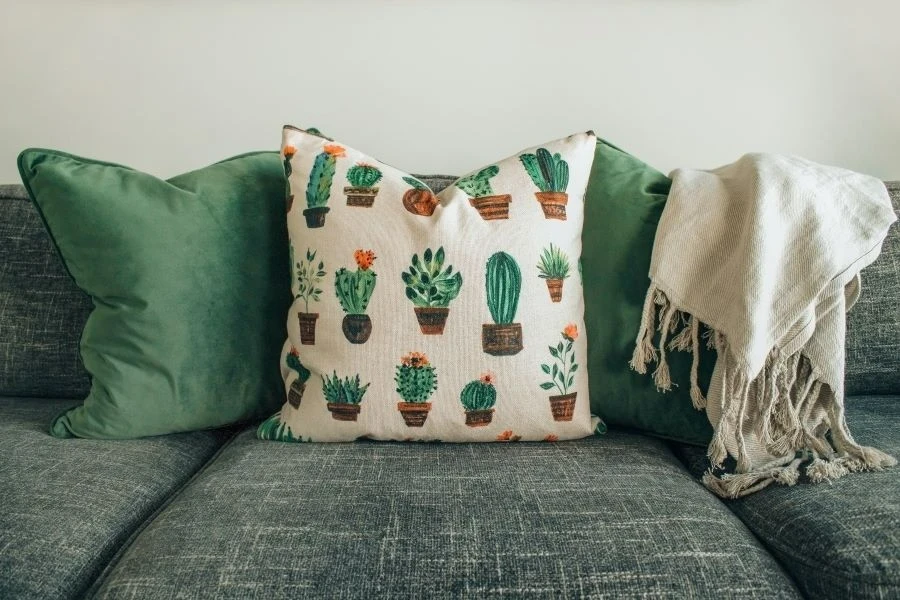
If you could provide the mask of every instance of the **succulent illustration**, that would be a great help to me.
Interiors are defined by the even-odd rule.
[[[361,385],[360,376],[357,374],[352,378],[348,376],[342,379],[334,371],[332,376],[325,375],[323,378],[323,393],[327,402],[335,404],[351,404],[356,405],[360,404],[366,391],[370,384]]]
[[[310,376],[310,371],[301,363],[297,349],[292,347],[286,357],[285,362],[286,366],[297,373],[299,381],[306,382]]]
[[[429,248],[425,250],[420,261],[418,254],[413,255],[408,271],[402,273],[401,277],[406,286],[406,296],[418,307],[447,307],[451,301],[458,296],[462,283],[462,275],[458,272],[454,273],[452,264],[442,270],[445,259],[444,247],[440,247],[435,253]]]
[[[335,288],[338,299],[343,309],[347,314],[360,315],[365,313],[376,283],[376,275],[371,269],[372,264],[376,258],[375,253],[371,250],[365,251],[360,249],[355,251],[354,255],[357,265],[357,271],[351,271],[342,267],[335,274]]]
[[[566,192],[569,180],[569,166],[559,153],[552,154],[544,148],[538,148],[534,154],[526,153],[519,157],[525,169],[538,189],[543,192]]]
[[[544,248],[537,266],[539,273],[539,277],[543,279],[563,279],[568,278],[570,271],[570,265],[568,257],[559,247],[555,246],[551,243],[548,248]]]
[[[460,400],[466,411],[487,410],[493,407],[496,402],[496,390],[493,375],[489,373],[485,373],[477,380],[469,382],[463,389],[460,395]]]
[[[382,172],[376,167],[372,165],[363,163],[359,163],[349,168],[346,175],[349,182],[353,187],[364,188],[370,188],[377,184],[382,178]]]
[[[493,191],[489,180],[499,173],[499,166],[492,165],[457,180],[455,185],[460,189],[473,198],[479,198],[493,195]]]
[[[309,208],[321,208],[327,205],[335,172],[337,158],[345,155],[344,147],[334,144],[326,144],[321,153],[317,155],[314,161],[306,191],[307,204]]]
[[[294,435],[289,425],[281,420],[280,412],[270,417],[260,424],[257,430],[257,437],[261,440],[266,440],[288,442],[299,442],[304,440]]]
[[[437,388],[437,379],[434,366],[431,365],[426,355],[418,352],[412,352],[402,357],[401,364],[396,367],[395,381],[397,385],[396,390],[405,402],[416,403],[425,403]]]
[[[517,311],[521,288],[521,272],[517,263],[509,254],[501,251],[491,256],[487,262],[486,275],[486,283],[487,305],[494,322],[499,325],[507,325],[513,323]]]

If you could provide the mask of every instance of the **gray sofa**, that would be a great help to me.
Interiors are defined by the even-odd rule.
[[[796,598],[900,598],[900,469],[849,476],[830,484],[773,487],[739,501],[721,502],[697,482],[705,466],[705,451],[614,428],[605,436],[559,444],[412,445],[387,443],[287,444],[256,441],[254,425],[129,441],[60,440],[48,435],[51,419],[86,395],[90,382],[78,359],[78,339],[92,303],[67,276],[21,186],[0,186],[0,598],[437,598]],[[849,316],[847,387],[849,423],[858,440],[900,456],[900,227],[894,227],[878,262],[864,272],[864,296]],[[900,184],[889,184],[897,207]]]

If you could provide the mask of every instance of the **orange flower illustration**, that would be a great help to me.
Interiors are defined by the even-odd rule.
[[[354,258],[360,270],[368,270],[372,265],[375,259],[377,258],[373,250],[367,250],[357,249],[354,253]]]
[[[287,158],[289,159],[293,157],[297,150],[295,146],[289,145],[288,145],[283,148],[283,155]]]
[[[401,365],[414,368],[427,366],[430,364],[426,354],[419,352],[411,352],[401,358]]]
[[[514,434],[513,430],[506,430],[497,436],[496,440],[502,442],[516,442],[521,440],[521,436]]]
[[[492,385],[496,382],[496,377],[494,373],[489,371],[485,371],[487,372],[482,373],[479,379],[481,383]]]
[[[578,330],[576,325],[570,322],[564,329],[562,333],[563,337],[564,337],[570,341],[576,340],[578,336]]]
[[[342,146],[335,144],[326,144],[323,149],[325,153],[330,155],[335,158],[342,157],[346,156],[345,150]]]
[[[297,349],[293,346],[292,346],[289,352],[289,354],[295,357],[299,358],[299,353]]]
[[[557,435],[553,434],[548,434],[544,439],[543,441],[548,442],[555,442],[559,441],[559,439]]]

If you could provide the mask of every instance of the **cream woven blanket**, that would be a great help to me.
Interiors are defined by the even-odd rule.
[[[797,482],[802,464],[811,482],[829,481],[852,471],[880,469],[896,464],[895,459],[876,449],[857,444],[848,430],[844,414],[844,362],[845,314],[860,295],[860,270],[877,258],[890,225],[896,220],[887,190],[879,179],[793,157],[767,154],[747,154],[733,164],[709,171],[678,169],[672,173],[673,186],[657,230],[650,269],[651,280],[631,367],[644,374],[651,362],[657,363],[653,376],[660,391],[671,388],[666,352],[683,349],[694,353],[690,395],[696,408],[705,410],[716,431],[707,452],[713,467],[703,478],[705,485],[722,497],[741,497],[775,482],[792,485]],[[701,338],[718,352],[712,382],[705,398],[696,382]],[[735,458],[734,466],[723,467],[728,456]]]

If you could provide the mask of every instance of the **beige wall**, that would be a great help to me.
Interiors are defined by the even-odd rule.
[[[14,158],[24,146],[45,146],[114,161],[166,176],[252,149],[277,147],[282,123],[313,126],[406,171],[458,173],[539,142],[588,128],[666,171],[678,166],[714,167],[749,151],[787,152],[889,178],[900,178],[900,3],[896,0],[627,0],[611,1],[545,0],[271,1],[187,0],[27,1],[0,0],[0,182],[17,181]]]

